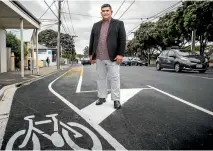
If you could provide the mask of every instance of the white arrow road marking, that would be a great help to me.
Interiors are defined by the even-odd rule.
[[[106,131],[99,125],[88,118],[88,117],[69,101],[62,96],[58,93],[52,89],[52,84],[56,81],[61,77],[68,73],[70,70],[69,71],[60,76],[50,83],[48,87],[51,92],[56,96],[63,102],[67,105],[75,112],[79,115],[88,123],[105,139],[111,146],[117,150],[126,150],[121,144]]]
[[[97,102],[94,102],[88,106],[84,108],[81,110],[84,115],[85,115],[96,123],[99,124],[106,118],[116,110],[113,106],[114,106],[114,102],[111,99],[111,94],[108,94],[107,98],[106,99],[106,103],[105,101],[104,105],[98,106],[95,104]],[[121,93],[120,96],[121,96],[120,101],[121,105],[125,103],[126,102],[140,91],[144,89],[152,89],[150,88],[134,88],[130,89],[121,89],[120,92]],[[83,91],[81,91],[82,80],[83,76],[83,65],[81,71],[81,72],[78,84],[76,91],[76,93],[84,93],[97,92],[97,90]],[[110,91],[110,89],[107,90]]]
[[[113,106],[114,106],[114,102],[111,99],[111,94],[108,94],[108,96],[105,103],[101,105],[96,105],[95,102],[90,105],[86,107],[81,110],[84,114],[88,115],[90,119],[92,119],[95,123],[99,124],[106,118],[116,110]],[[142,88],[137,88],[135,89],[121,89],[120,92],[121,93],[120,96],[121,96],[120,101],[121,105],[125,103],[126,102],[140,91],[144,89]],[[148,89],[150,89],[149,87]]]

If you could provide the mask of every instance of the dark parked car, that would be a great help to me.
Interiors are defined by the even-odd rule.
[[[138,61],[141,59],[134,57],[130,57],[130,65],[133,66],[137,66],[138,65]]]
[[[144,59],[142,60],[137,60],[137,65],[140,66],[148,66],[148,61]]]
[[[198,54],[194,52],[191,52],[187,50],[181,49],[169,49],[171,50],[166,50],[161,53],[158,57],[156,61],[156,66],[157,70],[161,70],[162,68],[173,69],[177,72],[179,72],[183,70],[199,71],[201,73],[205,73],[209,66],[208,59],[205,57],[201,56]]]
[[[148,61],[144,60],[146,59],[141,60],[140,58],[136,57],[135,57],[131,59],[131,65],[134,66],[144,66],[142,65],[147,66],[148,66]]]
[[[82,61],[82,65],[87,65],[85,64],[91,65],[90,59],[88,58],[84,58]]]
[[[128,66],[126,65],[130,66],[131,65],[131,61],[130,61],[129,57],[123,57],[123,61],[122,61],[121,65]]]
[[[144,60],[139,59],[141,58],[135,57],[125,57],[124,56],[123,61],[121,65],[123,65],[128,66],[126,65],[131,66],[142,66],[143,65],[148,66],[148,61]]]

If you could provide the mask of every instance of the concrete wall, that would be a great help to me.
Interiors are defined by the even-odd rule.
[[[8,57],[7,58],[8,53],[7,55],[6,44],[6,31],[4,29],[0,29],[0,73],[7,72],[7,59]]]

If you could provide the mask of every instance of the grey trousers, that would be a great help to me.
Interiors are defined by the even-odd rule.
[[[113,101],[118,100],[119,102],[120,98],[120,65],[119,65],[115,62],[113,62],[109,60],[101,60],[97,59],[96,62],[97,80],[98,97],[101,98],[107,98],[108,90],[107,92],[108,87],[107,82],[108,84],[107,80],[109,80],[111,85],[111,100]]]

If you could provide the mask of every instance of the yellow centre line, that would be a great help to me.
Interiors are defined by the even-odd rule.
[[[60,78],[64,76],[70,72],[73,71],[81,71],[80,77],[81,76],[82,78],[83,74],[83,65],[80,69],[79,67],[77,68],[72,68],[60,76]]]
[[[80,77],[81,76],[82,78],[83,74],[83,67],[82,65]]]
[[[59,75],[60,78],[64,76],[68,73],[72,71],[72,68],[66,72],[60,76]]]

